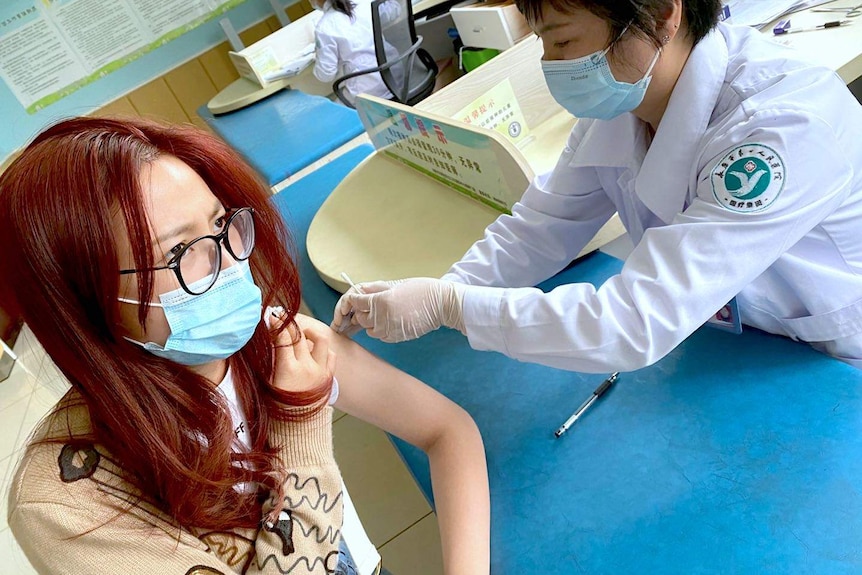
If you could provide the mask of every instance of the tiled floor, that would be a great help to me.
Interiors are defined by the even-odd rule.
[[[0,484],[0,575],[28,575],[36,573],[24,556],[8,528],[6,514],[8,486],[20,453],[20,449],[35,424],[65,391],[65,385],[57,376],[56,370],[46,357],[30,331],[25,328],[20,335],[15,346],[18,359],[9,378],[0,383],[0,476],[3,480]]]
[[[436,575],[443,572],[436,518],[399,457],[383,432],[350,416],[339,414],[334,424],[336,458],[360,517],[371,540],[378,548],[388,569],[396,575]],[[16,341],[15,350],[19,357],[10,378],[0,383],[0,515],[0,575],[30,575],[35,573],[12,536],[7,524],[6,511],[9,481],[22,446],[34,426],[66,390],[66,384],[26,327]]]

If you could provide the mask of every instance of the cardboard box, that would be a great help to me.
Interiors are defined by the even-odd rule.
[[[512,1],[508,0],[504,2],[482,2],[456,5],[450,11],[458,32],[465,47],[488,48],[503,50],[511,47],[519,40],[528,35],[531,31],[526,21]]]

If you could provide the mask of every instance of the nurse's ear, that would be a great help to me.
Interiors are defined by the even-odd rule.
[[[659,13],[655,15],[656,24],[657,26],[656,35],[660,40],[662,45],[667,45],[676,37],[683,25],[683,11],[682,0],[672,0],[667,7]]]

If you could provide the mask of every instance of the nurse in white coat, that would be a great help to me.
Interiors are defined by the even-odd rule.
[[[425,278],[362,284],[367,296],[350,291],[338,303],[333,324],[338,329],[354,309],[353,323],[386,342],[412,339],[443,325],[463,331],[474,349],[498,351],[517,359],[585,372],[632,370],[657,362],[734,298],[743,324],[805,342],[862,369],[862,109],[835,73],[803,62],[796,53],[767,39],[753,29],[716,23],[720,0],[516,0],[545,47],[541,64],[552,96],[579,119],[553,172],[535,179],[509,215],[501,216],[441,280]],[[561,270],[616,211],[635,245],[620,273],[597,289],[588,284],[566,284],[546,294],[531,287]]]
[[[315,27],[315,65],[313,69],[314,77],[323,82],[331,82],[344,75],[378,66],[372,25],[371,0],[359,0],[355,3],[349,0],[312,0],[312,4],[323,11],[323,15]],[[349,79],[345,82],[348,99],[353,101],[358,93],[365,93],[388,99],[393,97],[379,73],[374,72]]]

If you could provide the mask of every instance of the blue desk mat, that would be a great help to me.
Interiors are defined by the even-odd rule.
[[[291,176],[362,133],[364,129],[355,110],[333,102],[322,96],[309,95],[297,90],[285,89],[246,107],[226,114],[213,115],[204,104],[197,111],[198,115],[218,134],[244,157],[266,180],[272,186]]]
[[[648,573],[862,573],[862,372],[789,340],[750,329],[738,336],[703,327],[657,364],[620,377],[620,381],[559,440],[552,433],[605,378],[520,363],[498,354],[471,350],[462,335],[446,330],[403,345],[365,344],[369,349],[424,381],[465,408],[475,418],[485,441],[492,500],[492,574]],[[551,282],[587,281],[598,285],[621,267],[613,258],[599,253],[588,257]],[[399,441],[397,447],[427,494],[431,485],[425,455],[418,450]]]
[[[442,329],[411,343],[385,344],[361,334],[355,339],[372,352],[416,376],[464,407],[475,418],[485,441],[492,500],[492,574],[500,575],[596,573],[860,573],[862,564],[862,372],[790,340],[751,329],[738,336],[703,327],[654,366],[621,375],[618,383],[559,440],[552,433],[591,393],[605,376],[570,372],[518,362],[500,354],[471,350],[462,334]],[[356,151],[277,194],[274,200],[297,235],[304,236],[313,214],[334,186],[366,152]],[[574,280],[599,284],[621,269],[621,261],[596,252],[539,286],[545,290]],[[303,295],[315,316],[330,322],[338,294],[318,278],[306,256],[302,241]],[[395,445],[428,498],[432,497],[427,459],[422,452],[394,438]]]

